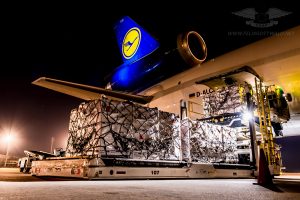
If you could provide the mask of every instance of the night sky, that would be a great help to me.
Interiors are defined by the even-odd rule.
[[[124,15],[128,15],[143,27],[161,43],[173,49],[176,41],[177,34],[189,30],[196,30],[204,37],[208,50],[208,60],[227,52],[253,42],[277,32],[286,30],[300,24],[298,7],[281,3],[235,5],[228,8],[219,5],[198,7],[199,2],[186,5],[186,9],[179,5],[151,12],[143,12],[131,14],[127,12],[119,13],[112,6],[108,7],[92,5],[41,5],[11,6],[2,20],[1,28],[3,43],[2,59],[0,78],[0,136],[10,129],[17,139],[11,147],[11,154],[22,155],[24,149],[30,149],[50,151],[51,137],[55,138],[54,146],[65,148],[67,136],[70,109],[77,107],[82,100],[52,91],[47,89],[32,85],[31,82],[42,76],[98,86],[104,86],[106,77],[121,63],[121,56],[118,50],[113,29],[114,23]],[[274,7],[291,12],[291,14],[278,19],[278,25],[267,28],[257,28],[246,25],[244,18],[231,14],[233,12],[252,7],[263,9]],[[1,141],[0,154],[5,154],[5,146]],[[249,35],[229,35],[233,32],[250,33]],[[102,13],[107,9],[109,14]],[[166,10],[172,10],[167,15]]]

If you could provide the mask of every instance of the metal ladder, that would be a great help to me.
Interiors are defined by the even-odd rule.
[[[269,166],[272,165],[273,167],[273,171],[280,171],[280,165],[281,159],[280,154],[275,148],[275,144],[273,138],[272,128],[270,116],[270,106],[269,102],[268,95],[270,88],[269,86],[264,86],[262,85],[262,81],[255,78],[256,95],[257,99],[257,110],[259,118],[260,130],[261,136],[260,147],[264,150],[267,160]]]

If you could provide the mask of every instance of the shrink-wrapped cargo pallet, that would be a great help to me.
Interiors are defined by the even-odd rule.
[[[189,119],[180,120],[175,114],[167,112],[160,111],[156,108],[150,108],[138,105],[131,102],[124,102],[102,98],[103,99],[95,100],[80,104],[78,108],[71,110],[67,151],[68,155],[97,155],[107,157],[120,157],[137,159],[162,160],[180,160],[204,162],[236,162],[236,131],[232,128],[199,121],[193,121]]]
[[[78,108],[71,111],[69,130],[69,136],[67,148],[67,153],[74,155],[92,155],[96,154],[104,156],[114,156],[141,159],[180,159],[180,127],[179,118],[174,114],[160,111],[156,108],[149,108],[128,102],[124,102],[103,98],[99,100],[90,101],[86,103],[82,103]]]
[[[183,121],[182,135],[187,135],[183,142],[182,140],[183,148],[183,157],[186,159],[190,158],[191,161],[209,163],[214,162],[218,162],[237,163],[237,156],[236,152],[237,148],[236,137],[236,130],[229,127],[212,124],[207,123],[199,121],[187,120]]]
[[[227,87],[218,88],[215,92],[211,93],[205,94],[203,98],[204,112],[205,117],[208,117],[221,115],[225,113],[232,113],[241,112],[245,109],[244,107],[245,105],[243,101],[243,98],[240,93],[240,86],[233,84],[234,85],[226,86]]]

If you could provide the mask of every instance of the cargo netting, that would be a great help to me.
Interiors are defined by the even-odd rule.
[[[195,120],[186,119],[182,121],[181,132],[183,137],[182,139],[183,159],[195,162],[209,163],[213,162],[236,163],[238,162],[237,147],[237,130],[226,126],[222,126],[199,121]]]
[[[102,98],[102,99],[90,101],[86,103],[82,103],[78,108],[71,111],[67,152],[71,155],[92,155],[111,156],[140,159],[171,159],[178,160],[180,155],[179,151],[180,145],[180,122],[178,117],[174,114],[160,111],[156,108],[151,108],[145,107],[129,102],[124,102]]]
[[[160,111],[156,108],[150,108],[138,105],[131,102],[125,102],[101,98],[103,99],[95,100],[80,104],[78,108],[71,110],[69,129],[69,135],[67,147],[67,154],[72,155],[98,155],[104,157],[119,157],[137,159],[162,160],[183,160],[205,162],[224,162],[237,163],[237,158],[236,151],[237,147],[236,140],[236,132],[234,128],[226,127],[188,119],[180,120],[178,116],[172,113]]]
[[[245,108],[245,104],[241,93],[241,89],[244,87],[234,84],[233,85],[227,86],[220,88],[218,88],[215,92],[206,94],[203,97],[204,113],[204,117],[208,117],[221,115],[227,113],[231,113],[242,112]]]

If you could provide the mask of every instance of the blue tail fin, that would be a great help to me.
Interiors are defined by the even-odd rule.
[[[135,62],[140,59],[148,55],[154,51],[159,47],[159,43],[148,33],[140,26],[129,17],[125,15],[115,26],[115,31],[120,52],[121,52],[124,64],[127,64]]]

